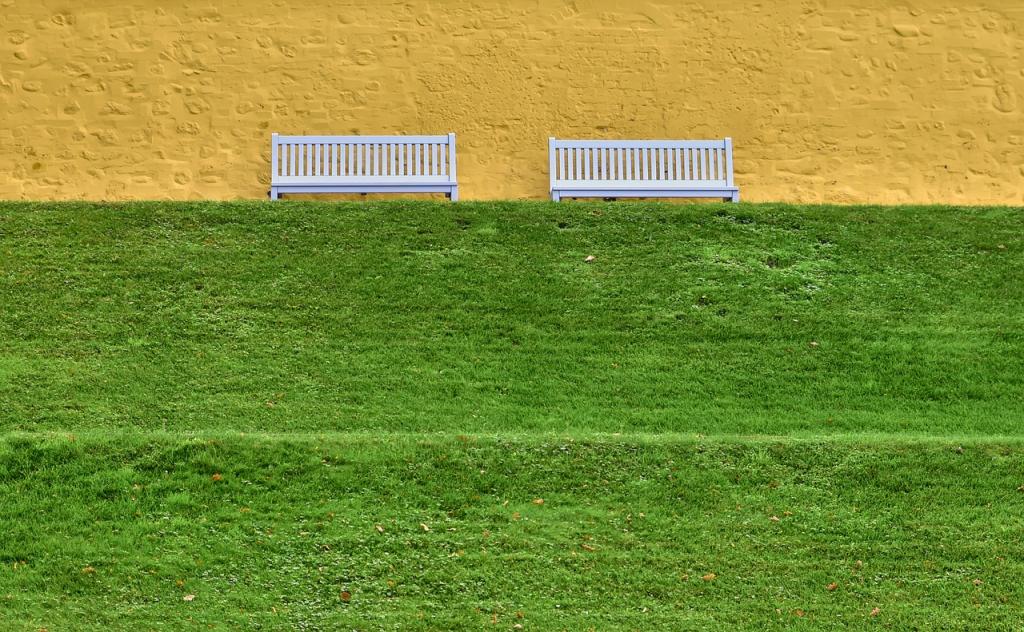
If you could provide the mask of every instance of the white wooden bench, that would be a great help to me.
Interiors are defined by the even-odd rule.
[[[270,199],[277,200],[282,194],[299,193],[418,193],[441,192],[454,201],[458,200],[458,186],[456,172],[455,133],[439,136],[287,136],[274,133],[272,137]]]
[[[693,197],[722,198],[727,201],[739,202],[739,189],[734,184],[732,142],[731,138],[701,141],[683,140],[619,141],[585,140],[561,140],[549,138],[550,191],[552,200],[558,201],[563,197],[597,197],[608,198],[631,197]]]

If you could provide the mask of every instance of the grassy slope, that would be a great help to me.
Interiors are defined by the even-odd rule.
[[[0,359],[0,428],[25,430],[103,428],[187,430],[620,431],[738,433],[918,432],[932,434],[1016,434],[1024,385],[1024,246],[1021,209],[732,207],[710,206],[377,203],[347,206],[284,204],[6,205],[0,211],[0,335],[6,351]]]
[[[526,629],[779,629],[799,624],[802,629],[862,628],[870,622],[892,629],[1020,629],[1024,596],[1024,492],[1024,447],[1018,442],[959,446],[944,442],[660,441],[546,441],[387,437],[356,440],[338,435],[278,440],[224,435],[215,440],[122,436],[117,440],[12,435],[0,444],[5,533],[0,542],[0,610],[16,628],[179,629],[187,622],[250,630],[257,624],[290,629],[481,629],[496,616],[499,630],[519,622]]]
[[[523,626],[528,629],[842,628],[847,627],[1013,629],[1022,626],[1024,535],[1024,351],[1021,209],[495,204],[370,204],[361,205],[282,204],[0,205],[0,629],[175,629],[195,623],[217,627],[435,629]]]

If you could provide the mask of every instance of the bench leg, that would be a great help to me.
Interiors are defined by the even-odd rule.
[[[731,198],[731,202],[735,203],[739,203],[740,199],[739,192],[734,192]]]
[[[559,202],[561,198],[560,193],[557,191],[552,191],[551,193],[551,197],[552,201],[557,202]]]
[[[453,202],[457,202],[459,198],[458,193],[458,186],[452,188],[446,196]]]
[[[277,187],[271,187],[269,194],[271,200],[278,200],[279,198],[279,192]]]

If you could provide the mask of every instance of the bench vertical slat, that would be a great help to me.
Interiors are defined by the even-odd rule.
[[[454,133],[448,133],[448,150],[450,165],[450,178],[454,183],[456,180],[456,158],[455,135]],[[457,191],[454,191],[452,197],[453,202],[457,200]]]
[[[277,137],[277,133],[272,133],[271,167],[272,179],[276,178],[280,175],[279,170],[279,158],[278,153],[279,149]]]
[[[725,140],[726,164],[726,180],[729,187],[734,187],[733,158],[732,138],[728,136]]]
[[[710,159],[710,153],[711,153],[709,149],[703,149],[704,163],[704,170],[705,180],[711,180]]]
[[[558,156],[558,152],[555,147],[554,138],[549,136],[549,192],[554,189],[554,184],[557,177],[556,168],[557,170]]]

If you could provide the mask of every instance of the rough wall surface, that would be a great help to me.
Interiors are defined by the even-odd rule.
[[[256,198],[267,192],[269,133],[457,133],[463,198],[541,198],[547,194],[546,137],[649,138],[735,137],[738,181],[747,200],[878,202],[1022,203],[1024,197],[1024,3],[1018,0],[959,3],[922,1],[911,5],[851,0],[733,3],[719,1],[411,0],[220,0],[193,3],[156,0],[0,0],[0,199]]]

